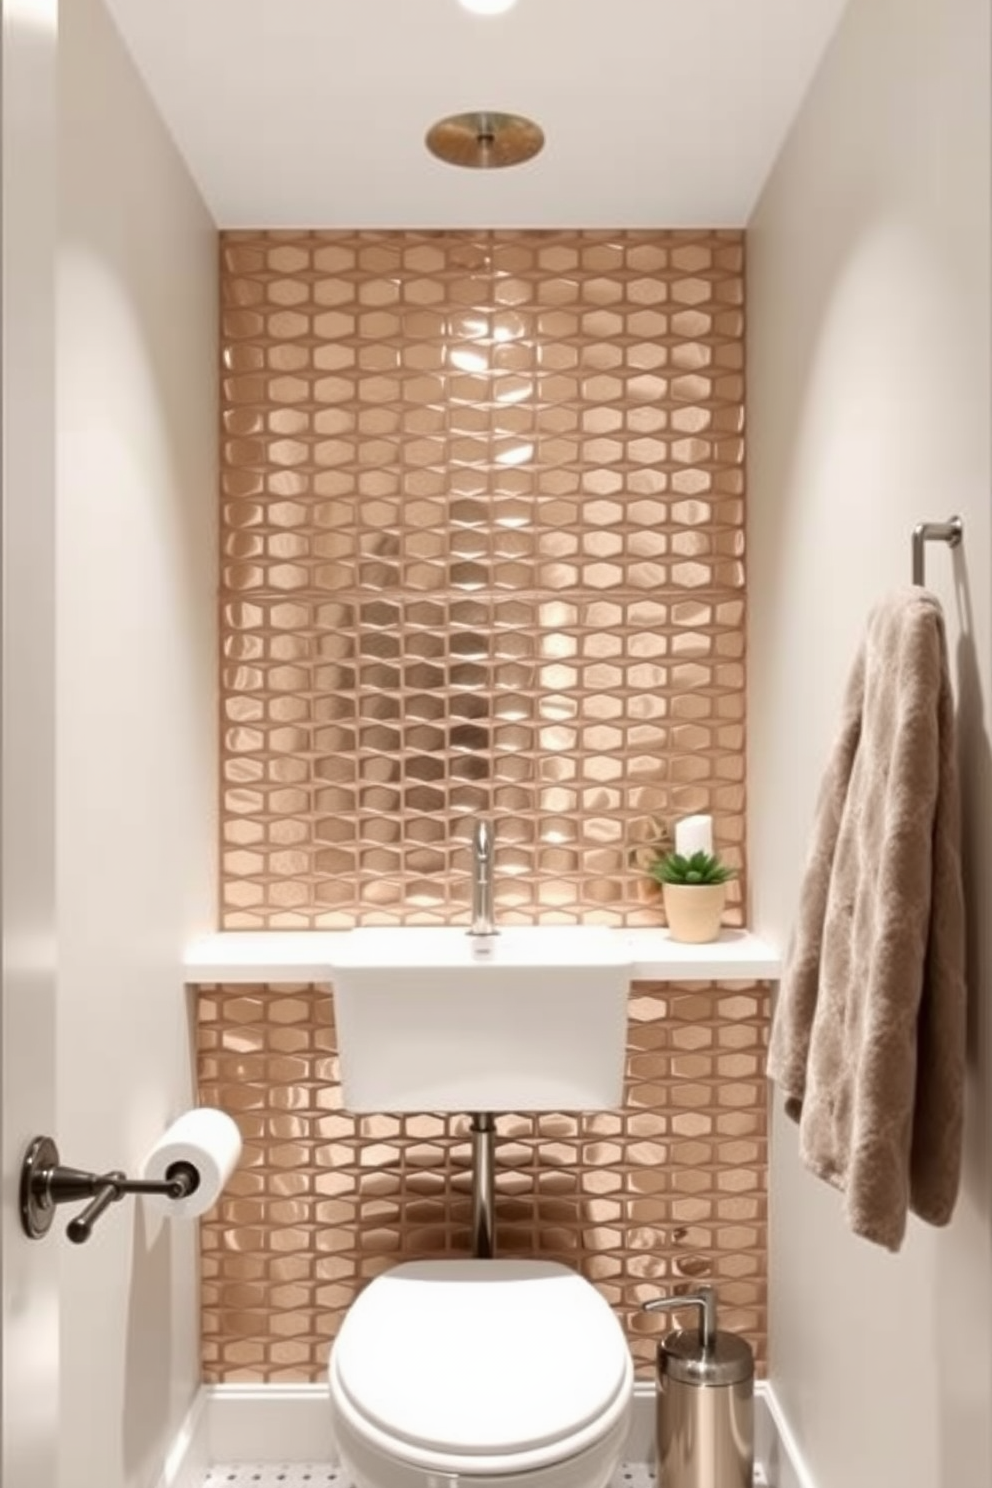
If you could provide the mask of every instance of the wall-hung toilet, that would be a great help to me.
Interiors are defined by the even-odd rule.
[[[507,1488],[526,1479],[529,1488],[604,1488],[621,1459],[632,1405],[633,1371],[626,1339],[613,1311],[591,1284],[566,1266],[538,1260],[473,1259],[404,1262],[369,1283],[352,1304],[332,1348],[328,1379],[335,1437],[342,1465],[358,1488],[434,1488],[457,1482]],[[616,1106],[622,1097],[629,969],[620,937],[570,926],[569,930],[511,929],[481,946],[456,930],[352,931],[335,963],[334,983],[344,1105],[354,1110],[399,1112],[589,1110]]]
[[[355,1483],[373,1488],[413,1488],[428,1480],[481,1479],[494,1487],[526,1480],[552,1488],[603,1488],[622,1456],[632,1394],[632,1367],[626,1341],[611,1309],[588,1282],[564,1266],[536,1261],[494,1260],[419,1261],[399,1266],[370,1283],[347,1315],[331,1355],[330,1388],[338,1450]]]

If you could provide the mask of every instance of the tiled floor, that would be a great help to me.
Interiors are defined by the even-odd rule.
[[[342,1472],[325,1464],[219,1464],[211,1468],[202,1488],[332,1488],[351,1488]],[[615,1475],[611,1488],[655,1488],[655,1470],[642,1464],[622,1464]],[[759,1467],[755,1472],[754,1488],[767,1488],[767,1480]]]
[[[349,1488],[348,1480],[340,1471],[325,1464],[219,1464],[210,1469],[203,1488],[331,1488]],[[612,1488],[655,1488],[654,1471],[641,1464],[623,1464],[614,1477]]]

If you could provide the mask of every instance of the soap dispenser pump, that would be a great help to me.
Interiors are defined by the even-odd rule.
[[[698,1308],[699,1328],[670,1331],[659,1341],[657,1355],[656,1430],[658,1488],[751,1488],[753,1477],[753,1406],[754,1362],[751,1347],[739,1335],[717,1329],[716,1289],[701,1285],[695,1293],[650,1301],[642,1305],[645,1312]]]

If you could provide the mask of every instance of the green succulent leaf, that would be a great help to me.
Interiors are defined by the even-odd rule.
[[[663,883],[706,886],[723,883],[736,876],[736,870],[721,863],[718,856],[699,851],[688,857],[675,852],[669,853],[658,859],[649,867],[649,875],[657,881]]]

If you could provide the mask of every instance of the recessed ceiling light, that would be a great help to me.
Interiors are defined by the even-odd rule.
[[[517,0],[459,0],[464,8],[475,13],[488,15],[501,13],[507,11],[515,4]]]

